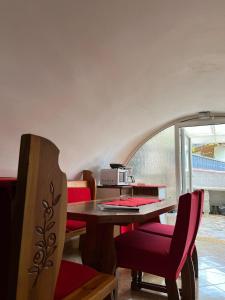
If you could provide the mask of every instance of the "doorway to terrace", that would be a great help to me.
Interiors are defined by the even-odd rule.
[[[180,141],[180,160],[181,166],[180,170],[181,180],[181,189],[182,193],[201,188],[205,189],[205,201],[204,212],[214,214],[220,214],[225,215],[225,124],[216,124],[210,125],[187,127],[181,127],[177,129]]]
[[[142,143],[128,161],[128,166],[132,168],[134,177],[137,183],[159,184],[166,185],[167,189],[167,198],[178,198],[178,195],[199,188],[203,188],[205,192],[204,216],[199,236],[206,238],[212,237],[225,242],[225,219],[223,215],[225,214],[225,114],[213,114],[209,112],[204,112],[171,123],[152,135]],[[169,222],[173,222],[175,218],[169,216]]]

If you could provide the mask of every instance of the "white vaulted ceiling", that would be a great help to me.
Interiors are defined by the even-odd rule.
[[[16,175],[20,134],[25,133],[32,133],[44,136],[54,141],[61,151],[60,159],[62,167],[71,179],[85,167],[96,171],[110,162],[123,162],[136,145],[154,129],[176,118],[204,110],[225,112],[225,0],[192,0],[188,1],[174,0],[167,1],[163,0],[64,0],[17,0],[0,0],[0,176]]]

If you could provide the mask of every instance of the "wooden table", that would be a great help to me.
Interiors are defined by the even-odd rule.
[[[171,210],[175,209],[177,204],[176,201],[166,200],[148,205],[146,209],[140,212],[122,211],[106,211],[100,210],[98,204],[107,201],[105,200],[96,200],[94,201],[68,204],[67,213],[69,219],[73,219],[85,221],[87,222],[87,233],[82,250],[82,257],[83,263],[103,272],[113,274],[116,268],[116,256],[113,233],[114,231],[114,225],[126,225],[126,224],[138,222],[142,223],[147,221]],[[108,201],[113,199],[107,199]]]

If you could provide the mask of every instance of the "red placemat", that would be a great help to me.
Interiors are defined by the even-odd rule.
[[[126,199],[116,199],[112,201],[108,202],[104,202],[104,205],[122,206],[131,207],[136,207],[144,205],[149,204],[155,203],[161,201],[157,199],[135,198],[128,198]]]

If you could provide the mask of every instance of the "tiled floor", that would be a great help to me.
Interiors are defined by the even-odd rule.
[[[196,242],[198,251],[199,263],[199,278],[197,281],[197,290],[196,292],[198,300],[225,300],[225,216],[215,216],[209,215],[203,217],[202,223],[200,228],[198,237]],[[118,300],[142,300],[146,299],[159,300],[167,299],[166,295],[147,291],[134,292],[130,290],[130,271],[125,269],[118,269],[117,274],[119,281],[119,285]],[[67,250],[64,257],[79,261],[79,258],[77,254],[74,255],[74,250],[68,249]],[[162,279],[151,275],[145,274],[145,280],[156,283],[163,283]]]

